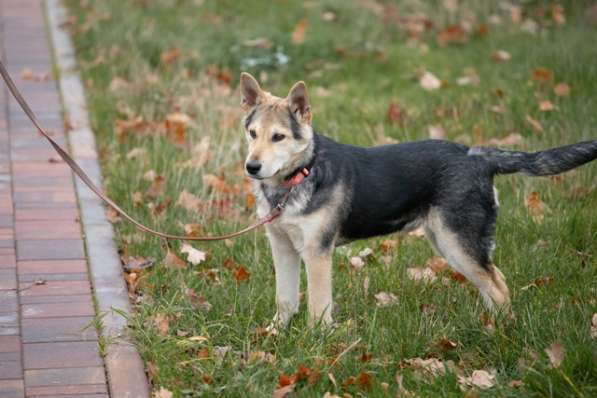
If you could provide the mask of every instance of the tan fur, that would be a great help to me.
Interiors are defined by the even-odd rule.
[[[444,223],[439,212],[435,209],[431,209],[425,222],[425,227],[426,235],[437,253],[448,261],[451,268],[463,275],[478,288],[484,300],[487,307],[493,310],[504,310],[509,311],[510,302],[509,291],[505,283],[505,278],[499,269],[493,265],[487,270],[477,263],[468,255],[456,236]]]

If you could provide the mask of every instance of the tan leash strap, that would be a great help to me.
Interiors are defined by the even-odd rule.
[[[145,225],[134,219],[101,191],[93,182],[90,178],[72,158],[45,130],[38,121],[34,113],[29,106],[14,83],[5,67],[4,63],[0,59],[0,73],[10,91],[19,104],[22,109],[37,129],[48,141],[62,158],[79,178],[102,200],[109,206],[113,208],[118,214],[133,224],[142,231],[162,238],[175,240],[198,241],[214,241],[227,239],[236,237],[251,231],[272,221],[281,214],[288,198],[290,191],[284,196],[279,204],[265,217],[256,223],[236,232],[225,235],[217,236],[205,236],[199,237],[189,236],[173,235],[157,231]]]

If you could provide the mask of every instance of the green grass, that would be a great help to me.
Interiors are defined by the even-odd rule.
[[[426,138],[428,125],[443,125],[448,139],[476,143],[516,132],[524,138],[517,148],[534,150],[597,137],[597,47],[593,41],[597,30],[584,15],[588,2],[565,7],[566,25],[556,27],[549,12],[542,18],[535,13],[550,2],[525,1],[524,15],[544,25],[535,36],[522,31],[503,8],[463,0],[457,13],[447,13],[438,2],[396,2],[380,16],[361,4],[382,4],[371,1],[144,1],[68,1],[73,17],[71,24],[101,156],[108,194],[138,219],[161,230],[182,233],[184,224],[200,223],[212,234],[234,230],[254,220],[253,209],[247,209],[242,173],[244,140],[239,124],[238,74],[248,58],[263,60],[259,66],[246,69],[262,79],[264,88],[282,96],[296,80],[305,80],[310,89],[316,130],[343,142],[370,145],[388,139],[402,141]],[[268,244],[262,230],[230,242],[194,245],[210,254],[207,262],[182,270],[164,267],[165,243],[121,222],[115,224],[118,244],[124,254],[154,259],[155,266],[141,274],[131,329],[156,389],[167,388],[178,397],[207,396],[270,396],[281,374],[293,374],[301,363],[322,373],[313,386],[301,380],[294,395],[320,397],[326,392],[356,396],[394,396],[398,390],[395,373],[404,375],[404,387],[420,396],[463,396],[454,372],[436,378],[420,377],[403,362],[409,358],[434,356],[444,361],[452,360],[466,376],[476,369],[496,370],[496,387],[479,392],[481,396],[595,396],[597,392],[597,341],[590,338],[590,318],[597,310],[597,225],[596,164],[587,165],[558,179],[507,176],[496,179],[501,203],[495,257],[512,291],[515,322],[499,321],[490,333],[479,319],[485,313],[471,284],[433,282],[425,286],[407,279],[406,267],[423,265],[433,254],[422,238],[404,237],[386,265],[378,246],[384,238],[358,242],[337,251],[334,261],[335,330],[307,329],[304,299],[289,329],[276,336],[260,336],[255,329],[268,323],[274,312],[274,277]],[[132,131],[122,139],[116,135],[118,122],[140,116],[147,122],[160,122],[177,109],[189,115],[193,123],[186,129],[186,148],[180,148],[151,128],[144,134]],[[434,36],[445,27],[468,15],[474,14],[473,30],[498,14],[504,23],[490,26],[486,36],[471,35],[467,43],[438,46]],[[204,174],[216,174],[244,191],[227,199],[223,215],[214,204],[224,196],[202,184]],[[395,17],[426,15],[434,25],[412,44]],[[189,149],[209,135],[211,157],[203,167],[182,167],[193,155]],[[536,190],[547,207],[543,224],[534,223],[525,206],[525,198]],[[190,213],[175,204],[183,188],[208,203],[207,209]],[[375,255],[360,272],[350,270],[347,253],[371,247]],[[427,69],[446,82],[440,90],[427,92],[417,82],[417,71]],[[558,339],[567,351],[561,367],[551,369],[544,349]],[[165,177],[164,188],[155,199],[145,194],[151,183],[142,178],[150,169]],[[223,266],[229,258],[251,272],[249,280],[237,284],[232,271]],[[480,77],[479,86],[460,86],[455,83],[467,67],[474,67]],[[377,308],[373,295],[380,291],[393,292],[399,299],[395,306]],[[308,20],[304,44],[293,44],[290,34],[300,19]],[[538,67],[550,68],[555,80],[543,86],[530,77]],[[387,108],[393,101],[406,111],[406,118],[396,124],[387,119]],[[365,371],[371,376],[371,386],[348,385],[344,381]],[[247,47],[245,41],[265,36],[274,45],[269,49]],[[551,88],[560,81],[572,87],[570,97],[556,97]],[[161,53],[178,47],[181,56],[169,65],[161,62]],[[501,48],[513,56],[509,62],[495,63],[489,55]],[[533,280],[550,275],[554,281],[538,288],[520,290]],[[248,360],[252,351],[275,354],[275,362]],[[217,69],[233,77],[229,85],[220,83],[207,72]],[[159,334],[154,321],[157,314],[169,318],[169,330]],[[211,303],[210,310],[198,309],[187,288]],[[539,112],[537,98],[551,99],[557,111]],[[435,343],[444,337],[459,344],[445,353]],[[536,134],[525,119],[528,114],[541,123],[544,131]],[[538,354],[528,370],[519,368],[519,360]],[[145,148],[146,157],[126,158],[133,148]],[[276,62],[276,51],[290,58],[286,66]],[[332,12],[338,19],[330,22],[322,19],[323,12]],[[359,339],[359,343],[330,366],[340,353]],[[217,356],[218,347],[231,347],[223,359]],[[133,193],[141,192],[142,202],[133,206]],[[514,379],[525,383],[518,389],[507,386]],[[190,336],[206,336],[208,341],[189,341]],[[369,362],[359,360],[364,352],[373,356]],[[504,107],[502,115],[491,110],[494,106]],[[153,208],[161,205],[165,210],[157,215]],[[172,242],[174,253],[180,243]],[[326,374],[332,373],[337,385]]]

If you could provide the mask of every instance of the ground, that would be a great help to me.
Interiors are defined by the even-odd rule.
[[[597,137],[597,48],[591,38],[597,33],[596,8],[589,2],[528,2],[521,8],[505,2],[481,6],[471,1],[398,2],[366,0],[349,2],[115,1],[67,2],[73,15],[69,25],[75,40],[109,195],[137,218],[161,230],[184,234],[229,232],[254,221],[253,200],[242,173],[244,139],[240,126],[238,75],[243,69],[254,74],[267,90],[283,97],[293,82],[304,79],[311,93],[316,130],[342,142],[365,145],[440,137],[472,145],[492,145],[531,151]],[[517,175],[496,178],[501,208],[498,223],[495,259],[511,287],[515,320],[489,319],[474,288],[449,271],[427,272],[436,278],[428,284],[416,278],[434,255],[421,237],[397,235],[358,242],[336,251],[334,269],[335,329],[307,329],[305,305],[286,331],[274,336],[262,332],[274,313],[274,277],[268,244],[262,230],[228,242],[192,245],[208,257],[193,266],[177,242],[164,242],[136,231],[131,225],[112,216],[136,314],[129,322],[158,396],[263,396],[291,382],[295,396],[351,395],[383,396],[408,390],[419,396],[505,396],[591,396],[597,393],[597,341],[590,320],[596,311],[597,163],[554,178],[533,178]],[[489,388],[465,386],[464,378],[484,370],[490,374]],[[436,375],[422,370],[419,358],[435,358],[448,368]],[[365,248],[372,249],[361,266],[355,258]]]

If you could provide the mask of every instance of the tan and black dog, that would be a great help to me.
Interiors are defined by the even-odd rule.
[[[243,73],[240,80],[242,106],[246,113],[243,123],[248,142],[246,172],[252,178],[257,201],[258,215],[263,216],[287,197],[286,206],[281,216],[266,227],[272,250],[275,269],[277,310],[273,325],[285,326],[298,310],[300,262],[305,262],[308,284],[308,310],[311,323],[321,321],[327,324],[332,323],[332,254],[335,246],[354,240],[400,231],[406,231],[422,226],[426,236],[437,253],[445,258],[453,269],[464,275],[478,288],[489,309],[510,309],[509,291],[502,273],[491,260],[498,203],[493,182],[494,175],[520,172],[533,176],[554,175],[579,166],[597,158],[597,140],[531,153],[485,148],[475,148],[440,140],[430,140],[366,148],[342,144],[315,133],[312,127],[312,114],[305,84],[301,81],[294,85],[286,98],[280,98],[263,91],[251,75]]]

